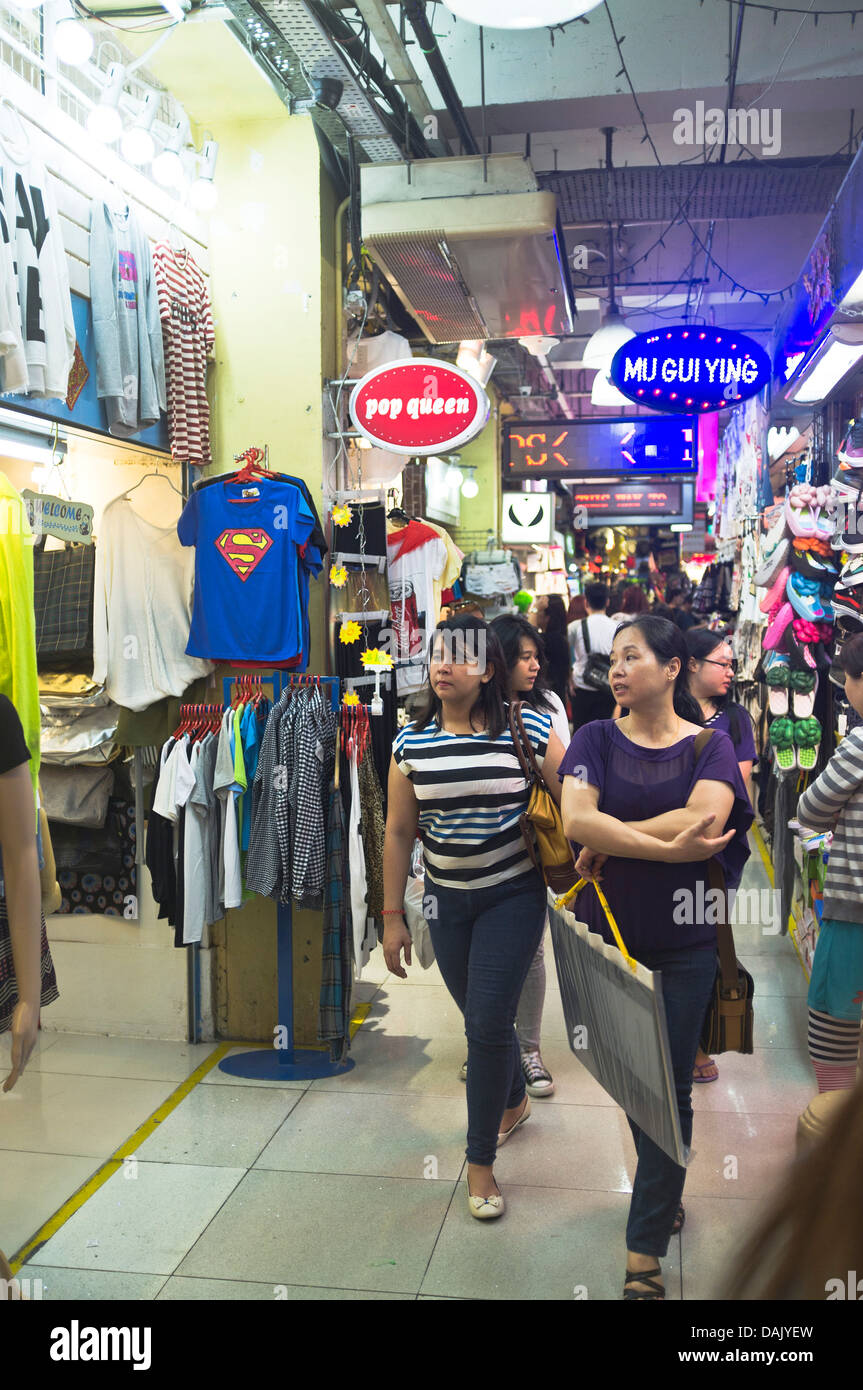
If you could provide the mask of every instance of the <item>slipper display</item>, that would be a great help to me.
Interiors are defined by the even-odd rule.
[[[833,522],[828,510],[832,505],[831,488],[827,485],[816,487],[807,483],[797,483],[790,490],[786,497],[784,512],[788,527],[795,536],[829,539],[833,533]]]
[[[770,663],[765,662],[765,683],[769,686],[768,707],[770,714],[776,716],[787,716],[789,712],[789,692],[791,675],[790,662],[787,655],[773,652]]]
[[[768,651],[777,648],[782,640],[786,629],[794,618],[794,611],[790,603],[785,602],[780,607],[777,613],[771,621],[766,631],[762,644],[763,648]]]
[[[821,726],[818,720],[812,717],[797,720],[794,724],[793,736],[797,751],[797,762],[802,771],[811,771],[816,765],[822,732]]]
[[[796,720],[805,720],[813,715],[815,698],[818,687],[818,677],[816,672],[795,670],[789,672],[789,679],[788,684],[790,693],[791,711]]]
[[[829,641],[832,636],[833,630],[830,624],[799,618],[794,618],[792,625],[794,635],[798,642],[805,644],[816,644],[823,641]],[[814,665],[810,663],[807,659],[807,664]]]
[[[782,536],[770,550],[765,552],[760,568],[754,573],[754,582],[757,587],[765,587],[771,584],[777,574],[788,562],[790,558],[790,539],[786,536]]]
[[[827,581],[832,585],[837,575],[836,561],[832,558],[828,560],[822,557],[812,550],[790,550],[789,561],[791,569],[807,578],[815,579],[820,582]]]
[[[797,759],[794,736],[794,721],[790,718],[776,718],[769,727],[768,737],[772,747],[777,770],[779,773],[792,771],[797,768]]]
[[[829,559],[832,555],[832,547],[829,541],[815,537],[797,537],[791,542],[792,551],[809,551]]]
[[[821,600],[820,585],[816,580],[808,579],[795,571],[789,575],[786,586],[787,599],[798,616],[813,622],[822,620],[825,616]]]
[[[791,572],[789,568],[786,566],[777,572],[772,584],[759,605],[761,612],[768,614],[780,603],[784,600],[786,587]]]

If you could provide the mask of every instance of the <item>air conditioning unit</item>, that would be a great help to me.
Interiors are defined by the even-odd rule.
[[[562,336],[573,332],[573,303],[554,194],[540,189],[529,159],[516,155],[432,159],[414,162],[366,164],[361,167],[362,236],[364,245],[431,344],[447,344],[476,339],[491,340],[539,335]]]

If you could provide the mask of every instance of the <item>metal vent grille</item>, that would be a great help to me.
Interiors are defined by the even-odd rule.
[[[387,267],[401,299],[420,324],[430,341],[443,344],[488,337],[488,330],[470,297],[453,254],[445,255],[441,247],[445,234],[442,230],[413,235],[409,237],[381,234],[369,240],[369,251]]]
[[[724,164],[618,168],[611,171],[612,221],[671,222],[678,216],[681,204],[691,220],[734,219],[826,212],[848,168],[848,161],[840,158],[810,165],[765,161]],[[572,172],[550,172],[538,175],[541,186],[556,193],[561,220],[566,225],[609,221],[609,173],[602,169]]]

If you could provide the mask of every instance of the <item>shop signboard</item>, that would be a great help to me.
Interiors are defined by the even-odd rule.
[[[383,365],[370,372],[357,383],[350,398],[350,414],[355,428],[376,446],[401,455],[440,455],[465,443],[480,432],[488,420],[490,405],[485,391],[472,377],[454,365],[431,358],[414,358]]]
[[[22,493],[32,531],[36,536],[49,535],[60,540],[93,544],[93,506],[26,489]]]
[[[501,531],[500,536],[502,543],[508,545],[550,545],[553,531],[555,498],[553,493],[539,493],[505,492],[502,496]]]
[[[732,407],[757,394],[771,381],[772,369],[769,355],[755,340],[743,334],[723,329],[688,324],[674,326],[637,335],[618,350],[613,359],[610,374],[611,381],[629,400],[656,410],[673,414],[703,413]]]
[[[505,480],[543,477],[580,480],[594,474],[668,477],[695,473],[697,464],[698,420],[691,415],[674,418],[593,418],[569,423],[544,421],[506,424],[503,429],[503,471]]]
[[[611,524],[636,525],[668,525],[693,521],[694,486],[692,482],[635,481],[624,479],[616,482],[575,485],[570,489],[574,505],[583,525],[587,527]]]

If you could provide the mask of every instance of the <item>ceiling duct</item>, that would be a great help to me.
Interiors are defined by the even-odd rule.
[[[561,336],[572,332],[574,311],[568,272],[560,251],[562,240],[554,194],[540,189],[530,161],[518,155],[496,155],[368,165],[361,169],[362,227],[363,243],[430,342],[444,345],[468,339],[492,340],[536,335]]]

